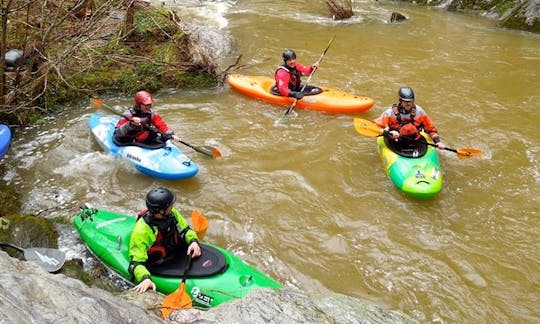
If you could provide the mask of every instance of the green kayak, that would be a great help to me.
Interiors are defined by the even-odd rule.
[[[437,195],[442,190],[442,175],[441,168],[436,149],[423,143],[420,141],[416,141],[408,145],[398,145],[387,136],[379,136],[377,139],[378,150],[386,172],[394,185],[407,195],[419,199],[429,199]],[[422,132],[425,141],[432,143],[428,135]]]
[[[276,288],[282,287],[279,283],[265,275],[230,252],[219,247],[206,243],[201,243],[202,255],[198,258],[194,259],[187,275],[186,290],[192,299],[193,305],[205,308],[213,307],[225,302],[231,301],[245,296],[250,290],[263,287]],[[81,238],[95,256],[112,270],[128,281],[131,279],[128,270],[129,261],[128,250],[130,234],[137,217],[113,212],[84,207],[81,212],[74,217],[73,223]],[[173,292],[179,287],[187,261],[187,256],[180,255],[173,259],[149,268],[158,291],[164,294],[169,294]]]

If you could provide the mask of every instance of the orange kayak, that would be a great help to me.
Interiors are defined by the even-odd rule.
[[[305,95],[303,99],[297,101],[296,107],[332,113],[356,113],[366,111],[374,105],[375,100],[371,98],[352,94],[342,91],[325,87],[319,87],[323,90],[321,93],[313,95]],[[237,74],[232,74],[228,76],[227,81],[232,88],[242,94],[256,99],[288,107],[292,105],[294,98],[281,96],[273,94],[271,90],[275,83],[275,79],[264,76],[257,76]]]

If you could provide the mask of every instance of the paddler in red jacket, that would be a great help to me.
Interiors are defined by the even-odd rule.
[[[138,91],[135,95],[135,105],[124,112],[122,117],[118,122],[114,134],[115,141],[124,144],[135,143],[150,144],[161,144],[165,142],[170,138],[176,141],[181,140],[167,125],[160,115],[153,111],[152,106],[155,102],[150,93],[146,91]]]
[[[373,121],[389,133],[390,137],[397,141],[401,138],[406,138],[416,140],[420,139],[419,131],[422,129],[429,135],[438,148],[444,149],[445,145],[441,142],[435,125],[429,116],[425,112],[423,108],[414,103],[415,97],[412,88],[408,87],[400,87],[398,94],[399,103],[393,105],[381,114],[381,116]]]
[[[301,92],[302,88],[301,81],[301,76],[309,75],[318,68],[318,63],[313,64],[312,66],[308,67],[296,62],[296,56],[295,52],[287,48],[282,54],[284,62],[284,64],[278,67],[274,75],[276,83],[277,91],[283,96],[292,97],[298,99],[302,99],[306,93],[313,94],[320,93],[320,89],[315,87],[307,86],[303,93]],[[312,89],[316,89],[318,91],[313,91]]]

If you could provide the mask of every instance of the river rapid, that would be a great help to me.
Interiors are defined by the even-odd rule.
[[[213,26],[233,41],[235,50],[223,58],[226,66],[242,53],[240,73],[272,76],[285,47],[295,49],[300,63],[315,63],[332,37],[336,37],[310,83],[335,88],[376,99],[375,107],[358,115],[334,115],[296,109],[297,115],[284,125],[274,124],[285,109],[245,97],[227,87],[189,91],[170,89],[156,93],[156,109],[184,140],[195,145],[209,144],[219,148],[224,157],[214,160],[182,147],[200,167],[200,174],[189,180],[167,182],[144,176],[123,162],[105,155],[87,130],[87,119],[94,110],[89,104],[69,108],[35,126],[17,132],[9,152],[2,162],[2,179],[22,192],[25,212],[52,218],[73,216],[81,204],[133,214],[144,207],[144,194],[154,186],[167,186],[178,194],[177,206],[187,217],[192,209],[200,209],[211,221],[205,240],[227,248],[283,284],[315,294],[340,293],[407,314],[421,322],[450,323],[531,323],[540,321],[540,225],[539,114],[540,90],[540,36],[529,33],[499,29],[493,20],[435,9],[390,2],[354,1],[355,17],[343,22],[332,21],[324,4],[310,1],[157,1],[178,11],[185,21]],[[416,103],[424,108],[436,123],[443,141],[451,148],[477,148],[485,153],[480,157],[462,159],[447,150],[439,153],[444,175],[443,191],[435,198],[425,202],[408,198],[395,188],[385,174],[376,150],[375,140],[354,132],[353,117],[373,119],[396,100],[399,86],[410,85],[416,93]],[[60,246],[71,257],[87,257],[75,231],[67,230],[61,234]],[[132,103],[132,97],[107,97],[105,101],[121,110]],[[394,10],[410,18],[399,25],[387,23]]]

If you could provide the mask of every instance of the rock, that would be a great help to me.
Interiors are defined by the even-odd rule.
[[[0,267],[2,271],[2,279],[0,283],[0,297],[2,308],[2,322],[9,323],[144,323],[162,323],[160,318],[144,309],[101,289],[91,288],[79,281],[60,274],[56,275],[47,273],[38,266],[34,264],[9,257],[5,252],[0,252]]]
[[[20,65],[22,61],[23,53],[21,50],[15,49],[11,49],[5,53],[5,58],[6,70],[9,71],[13,70],[18,66]]]
[[[395,23],[400,22],[408,19],[406,17],[400,13],[396,12],[393,12],[391,15],[390,21],[388,22],[393,23]]]

